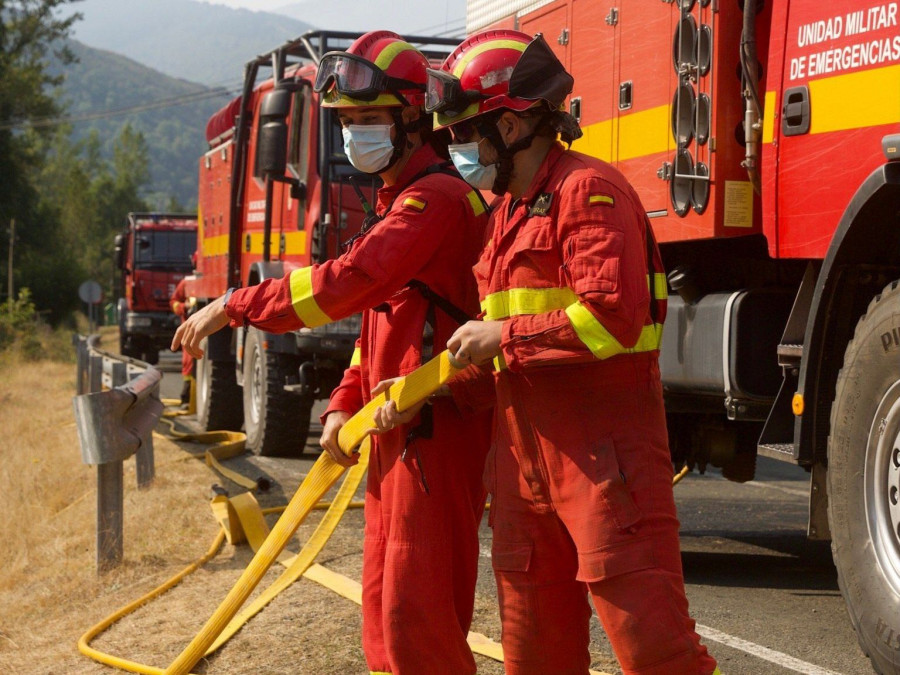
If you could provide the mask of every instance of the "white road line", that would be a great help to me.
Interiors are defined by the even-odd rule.
[[[702,637],[725,645],[732,648],[745,652],[763,660],[768,661],[793,671],[807,675],[840,675],[842,674],[800,660],[785,654],[727,634],[703,625],[696,624],[696,631]]]

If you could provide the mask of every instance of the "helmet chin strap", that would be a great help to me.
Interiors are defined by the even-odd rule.
[[[535,130],[507,146],[504,142],[495,124],[491,124],[486,135],[489,142],[493,145],[499,156],[497,176],[491,188],[492,193],[499,196],[505,194],[508,188],[512,173],[514,156],[519,152],[530,147],[535,137]]]

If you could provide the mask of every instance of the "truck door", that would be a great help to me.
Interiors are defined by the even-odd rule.
[[[615,27],[606,23],[605,18],[616,2],[599,2],[595,0],[573,0],[571,24],[576,28],[570,32],[571,56],[568,66],[575,80],[574,89],[570,102],[570,110],[580,122],[584,136],[573,144],[574,149],[615,164],[614,143],[614,129],[615,107],[613,95],[618,68],[614,58],[615,38]]]
[[[550,47],[566,68],[570,68],[568,61],[568,48],[571,33],[568,18],[568,6],[563,2],[557,1],[523,18],[520,30],[529,35],[542,34]]]
[[[310,200],[309,191],[312,186],[310,178],[310,143],[313,127],[312,94],[308,81],[304,80],[300,87],[292,96],[292,107],[289,119],[289,140],[287,160],[287,168],[288,176],[300,182],[300,187],[293,190],[287,188],[284,192],[284,198],[281,203],[282,212],[281,223],[282,227],[279,237],[279,258],[304,266],[309,264],[308,255],[309,240],[306,230],[306,217]]]
[[[881,137],[896,132],[900,113],[896,69],[900,50],[897,3],[839,3],[816,0],[786,0],[775,6],[784,13],[782,84],[775,97],[771,83],[767,95],[768,120],[763,141],[777,154],[777,223],[767,220],[767,233],[773,242],[772,228],[777,229],[777,256],[782,257],[823,257],[838,222],[861,182],[884,160],[881,150]],[[773,54],[780,47],[773,39]],[[777,146],[771,148],[772,136],[777,139]]]
[[[566,6],[555,3],[533,13],[522,20],[522,29],[529,34],[541,29],[559,55],[575,79],[574,90],[569,104],[570,110],[579,120],[585,135],[573,145],[574,149],[603,159],[619,167],[637,190],[647,211],[665,213],[668,203],[668,183],[658,177],[657,172],[673,153],[673,141],[670,129],[670,100],[675,76],[668,50],[671,41],[673,12],[667,3],[624,3],[620,0],[571,0],[570,16],[566,16]]]
[[[674,14],[667,3],[627,3],[620,0],[615,3],[597,3],[598,10],[607,7],[603,25],[612,25],[616,38],[615,58],[618,63],[610,98],[615,104],[614,152],[617,164],[635,188],[648,212],[665,212],[668,206],[668,183],[658,176],[659,168],[671,158],[674,149],[671,129],[670,106],[676,78],[672,59],[668,57],[668,47],[672,42],[672,18]]]

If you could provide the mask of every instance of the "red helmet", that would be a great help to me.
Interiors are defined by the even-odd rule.
[[[534,37],[515,30],[488,30],[472,36],[459,45],[444,62],[439,70],[429,69],[426,97],[426,111],[436,113],[435,128],[443,128],[475,116],[502,109],[521,111],[543,104],[552,110],[558,109],[572,89],[573,79],[566,71],[540,34]]]
[[[422,53],[395,33],[388,31],[372,31],[358,38],[346,51],[329,52],[323,56],[319,64],[314,90],[323,93],[321,106],[335,108],[350,107],[385,106],[394,107],[411,105],[420,107],[424,102],[424,94],[428,61]]]

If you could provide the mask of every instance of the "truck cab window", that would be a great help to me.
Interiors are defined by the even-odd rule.
[[[299,89],[294,96],[290,121],[290,139],[288,153],[288,166],[294,176],[302,181],[306,180],[308,169],[311,126],[311,113],[310,115],[311,96],[309,87],[305,86]]]
[[[142,235],[137,239],[138,245],[135,251],[135,268],[158,267],[162,266],[189,271],[191,267],[191,255],[196,247],[196,232],[168,231],[158,230],[153,232],[152,236]]]

